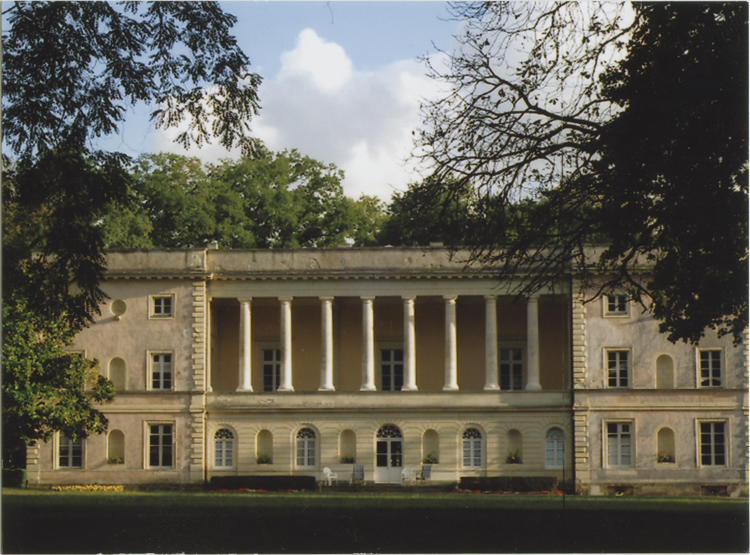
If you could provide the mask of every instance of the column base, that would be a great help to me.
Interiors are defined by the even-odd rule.
[[[335,391],[335,387],[333,386],[322,386],[320,387],[319,387],[318,391],[323,392],[329,391],[331,392]]]
[[[458,391],[459,389],[458,385],[448,385],[443,387],[443,391]]]
[[[485,385],[483,389],[486,391],[499,391],[500,389],[499,385],[495,384],[491,384],[489,385]]]
[[[294,391],[293,387],[279,387],[278,389],[277,387],[277,392],[294,392]]]
[[[236,392],[253,392],[253,391],[252,387],[248,386],[239,386],[236,390]]]
[[[412,386],[410,387],[404,386],[403,385],[401,391],[418,391],[418,390],[417,386]]]
[[[368,385],[363,385],[361,386],[359,391],[362,392],[368,392],[373,391],[371,392],[377,391],[376,387],[373,385]]]

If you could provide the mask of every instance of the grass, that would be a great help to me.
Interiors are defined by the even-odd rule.
[[[564,552],[748,552],[748,500],[708,499],[678,499],[513,495],[329,493],[239,493],[93,492],[79,493],[5,489],[3,493],[3,553],[193,552],[198,553],[339,553]]]

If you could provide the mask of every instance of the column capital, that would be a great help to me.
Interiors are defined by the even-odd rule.
[[[277,298],[281,303],[292,302],[293,300],[293,296],[281,296]]]
[[[455,303],[457,299],[458,295],[443,295],[443,298],[446,302],[451,303]]]
[[[239,297],[237,298],[240,303],[249,303],[251,302],[253,298],[251,297]]]
[[[333,296],[323,296],[319,297],[319,300],[325,302],[331,302],[335,299],[334,298]]]

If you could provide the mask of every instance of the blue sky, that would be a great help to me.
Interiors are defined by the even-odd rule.
[[[337,166],[345,172],[344,192],[354,198],[362,194],[374,195],[387,200],[394,191],[403,190],[408,183],[420,179],[410,155],[412,148],[412,131],[420,122],[419,99],[437,97],[438,85],[426,78],[424,65],[416,60],[419,56],[438,55],[436,49],[449,50],[459,23],[451,19],[445,2],[335,2],[229,1],[221,3],[224,10],[239,17],[234,34],[251,61],[251,70],[261,75],[264,80],[260,90],[261,114],[253,123],[253,133],[275,151],[295,148],[303,154]],[[155,132],[149,128],[143,111],[132,110],[122,134],[107,141],[107,147],[130,153],[166,151],[184,153],[172,140],[177,131]],[[214,145],[188,153],[209,162],[235,155]]]

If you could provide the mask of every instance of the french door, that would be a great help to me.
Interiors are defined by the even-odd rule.
[[[386,425],[379,429],[376,436],[376,455],[375,474],[374,478],[376,483],[401,483],[401,479],[403,447],[403,437],[401,431],[396,426]]]

